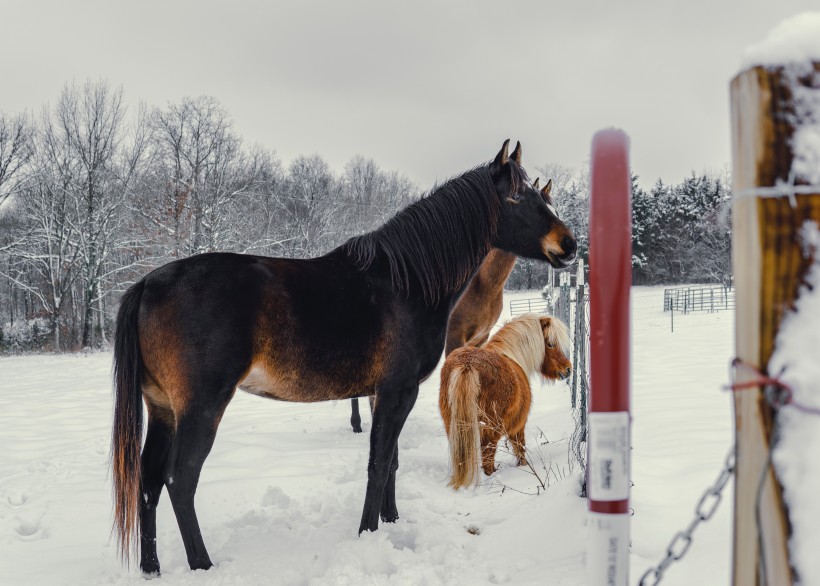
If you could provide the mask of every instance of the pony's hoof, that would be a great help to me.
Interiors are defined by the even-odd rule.
[[[362,433],[363,430],[362,430],[361,426],[354,426],[353,428],[353,432],[356,433]]]
[[[526,458],[519,458],[517,464],[519,466],[527,466],[528,464],[528,460],[527,462]]]
[[[144,570],[142,570],[142,577],[146,580],[151,580],[162,577],[160,572],[158,568],[156,571],[147,572]]]

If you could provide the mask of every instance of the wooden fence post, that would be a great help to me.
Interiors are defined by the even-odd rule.
[[[733,256],[736,309],[736,353],[738,358],[765,371],[773,350],[775,338],[785,311],[792,306],[802,279],[811,261],[801,251],[798,234],[804,222],[809,219],[820,220],[820,189],[805,189],[808,182],[793,170],[793,139],[799,119],[795,106],[795,94],[820,80],[820,64],[814,62],[803,75],[788,67],[755,67],[739,73],[731,82],[734,199],[733,204]],[[758,388],[734,394],[737,449],[734,519],[733,578],[735,586],[791,584],[793,580],[788,553],[788,520],[779,483],[767,463],[772,432],[773,412]],[[746,369],[738,369],[736,382],[745,382],[755,376]],[[758,502],[758,486],[765,473],[763,490]]]

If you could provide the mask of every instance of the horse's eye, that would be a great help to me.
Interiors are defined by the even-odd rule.
[[[547,346],[549,348],[553,348],[556,346],[552,343],[548,343]]]
[[[520,192],[516,192],[512,194],[511,199],[517,202],[522,200],[523,196]]]

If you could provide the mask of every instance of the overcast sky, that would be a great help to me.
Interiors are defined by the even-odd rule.
[[[286,165],[299,154],[320,154],[338,171],[355,153],[371,157],[383,168],[402,172],[425,188],[491,158],[506,137],[522,141],[524,166],[535,176],[535,167],[549,162],[579,167],[587,160],[592,134],[603,127],[620,127],[631,136],[631,165],[645,186],[655,181],[678,182],[692,170],[723,170],[730,162],[728,84],[740,65],[743,48],[759,41],[782,19],[817,7],[817,0],[699,0],[547,1],[430,0],[282,1],[143,0],[128,2],[72,0],[3,0],[0,15],[0,110],[9,113],[35,110],[56,101],[65,82],[103,79],[123,88],[127,102],[163,106],[187,96],[215,96],[232,116],[237,132],[247,140],[275,150]]]

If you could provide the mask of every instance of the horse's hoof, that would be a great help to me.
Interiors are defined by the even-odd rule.
[[[361,426],[354,426],[353,428],[353,432],[356,433],[362,433],[363,430],[362,430]]]
[[[143,578],[148,579],[152,579],[160,577],[160,568],[158,560],[155,559],[150,561],[141,563],[140,568]]]
[[[200,570],[208,570],[214,566],[208,557],[203,558],[205,559],[195,561],[193,562],[189,562],[190,569],[193,571]]]

